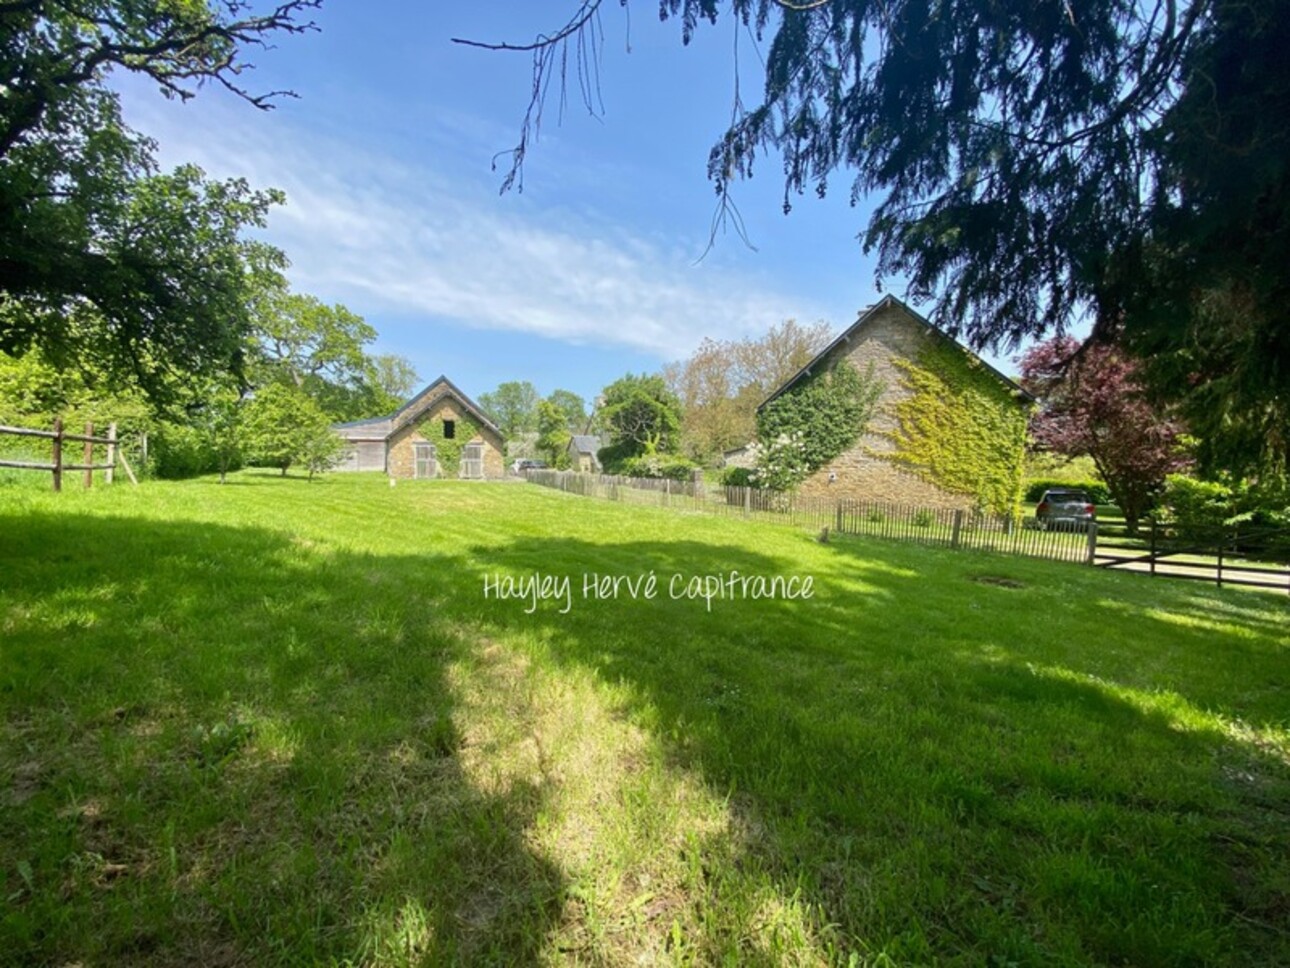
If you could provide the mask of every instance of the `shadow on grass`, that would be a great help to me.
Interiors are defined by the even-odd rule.
[[[537,959],[565,889],[559,872],[526,847],[524,835],[550,794],[544,778],[486,790],[464,769],[451,664],[463,663],[477,676],[492,675],[489,660],[439,620],[426,593],[434,570],[417,562],[399,571],[369,556],[321,557],[283,535],[263,530],[33,514],[4,520],[0,572],[4,648],[0,656],[0,778],[0,865],[7,902],[0,923],[5,959],[20,963],[295,963],[352,959],[366,964]]]
[[[544,659],[631,687],[629,715],[648,725],[675,769],[696,775],[730,805],[731,827],[700,842],[700,937],[689,939],[700,960],[775,961],[751,912],[736,916],[750,881],[762,876],[810,910],[818,953],[926,961],[1274,963],[1290,951],[1275,926],[1286,909],[1285,763],[1274,753],[1185,721],[1185,711],[1154,703],[1150,681],[1130,695],[1105,678],[1132,659],[1097,651],[1099,617],[1054,593],[927,585],[915,567],[863,557],[856,546],[821,553],[834,565],[810,602],[686,601],[581,598],[581,574],[783,575],[785,562],[739,548],[684,540],[593,544],[569,537],[520,538],[464,556],[327,554],[269,531],[68,516],[9,519],[0,564],[9,642],[0,678],[7,713],[3,765],[15,779],[0,829],[7,893],[19,893],[3,924],[15,950],[33,959],[210,957],[223,949],[258,960],[536,960],[556,929],[568,885],[560,872],[526,846],[525,833],[555,791],[544,781],[488,790],[463,767],[455,717],[462,700],[446,669],[457,662],[483,678],[492,673],[481,642],[515,637]],[[483,598],[485,575],[570,574],[575,596],[570,613]],[[1156,624],[1138,641],[1205,655],[1213,634]],[[1173,688],[1199,707],[1243,706],[1200,672]],[[1072,639],[1055,645],[1019,602]],[[1257,708],[1273,712],[1285,694],[1268,688]],[[253,732],[244,748],[226,738],[244,723]],[[962,581],[985,559],[961,560]]]
[[[1119,629],[1061,588],[1016,590],[972,584],[971,575],[1009,559],[941,554],[949,573],[930,580],[900,561],[924,561],[928,555],[857,543],[828,550],[851,580],[825,579],[812,602],[721,602],[664,608],[638,602],[584,603],[577,623],[546,609],[531,617],[495,610],[493,626],[543,625],[548,652],[559,662],[593,668],[606,680],[631,682],[679,767],[697,772],[741,814],[743,854],[774,876],[784,896],[804,896],[836,930],[825,946],[916,961],[993,956],[1028,963],[1067,959],[1164,963],[1195,960],[1274,963],[1290,952],[1276,926],[1290,907],[1285,861],[1260,885],[1249,883],[1248,871],[1290,846],[1284,827],[1290,779],[1283,753],[1188,719],[1214,707],[1257,722],[1283,723],[1290,708],[1279,668],[1290,656],[1272,640],[1221,639],[1208,628],[1178,628],[1153,618]],[[574,540],[544,538],[514,542],[504,551],[475,548],[476,569],[554,570],[565,563],[616,573],[783,575],[786,563],[737,548],[682,541],[590,545]],[[1133,657],[1166,647],[1177,657],[1161,677],[1133,677]],[[740,950],[737,936],[715,936],[705,954],[714,961]],[[737,889],[720,870],[706,888],[716,900]],[[1162,686],[1181,693],[1185,709],[1154,701]],[[1137,688],[1120,689],[1102,673],[1123,673]],[[1233,668],[1213,674],[1220,656]]]

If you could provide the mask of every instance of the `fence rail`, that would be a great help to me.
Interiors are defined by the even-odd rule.
[[[1116,545],[1097,553],[1095,562],[1099,567],[1132,571],[1162,577],[1210,582],[1219,586],[1230,585],[1290,591],[1290,529],[1261,527],[1240,524],[1184,528],[1152,520],[1146,546]]]
[[[995,551],[1092,565],[1097,541],[1096,523],[1087,530],[1038,529],[1033,520],[950,509],[936,509],[850,499],[833,499],[745,487],[724,486],[708,488],[700,481],[621,477],[546,470],[528,470],[524,477],[533,484],[589,497],[803,526],[845,534],[864,535],[958,548]]]
[[[137,485],[137,479],[119,446],[116,424],[111,422],[106,436],[94,436],[92,422],[85,423],[84,435],[64,432],[62,419],[54,420],[53,430],[0,425],[0,435],[46,439],[51,440],[51,462],[0,459],[0,467],[24,470],[33,470],[51,473],[53,490],[62,490],[62,478],[65,471],[83,471],[83,487],[92,487],[94,471],[104,471],[106,483],[114,483],[115,470],[120,465],[133,485]],[[69,463],[64,460],[64,442],[83,443],[81,463]],[[99,463],[94,462],[94,448],[97,444],[106,448],[106,461]]]

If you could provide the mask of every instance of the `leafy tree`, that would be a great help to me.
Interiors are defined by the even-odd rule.
[[[1124,516],[1129,532],[1135,532],[1139,521],[1165,487],[1167,476],[1186,467],[1189,461],[1182,449],[1181,426],[1148,401],[1138,380],[1139,365],[1114,349],[1095,345],[1081,349],[1077,340],[1058,337],[1033,347],[1021,359],[1022,385],[1042,402],[1032,421],[1031,434],[1036,445],[1069,456],[1089,455]]]
[[[309,470],[311,479],[316,470],[323,470],[338,458],[345,444],[330,428],[330,419],[309,396],[299,389],[283,383],[271,383],[258,389],[246,405],[245,420],[245,447],[252,461],[261,465],[279,468],[284,477],[292,464],[305,463]]]
[[[571,391],[560,389],[556,389],[547,397],[547,401],[557,407],[565,415],[565,426],[572,433],[584,433],[587,425],[587,415],[585,402],[581,396]]]
[[[258,300],[253,345],[267,372],[275,378],[285,379],[303,390],[309,381],[326,381],[345,386],[360,384],[367,374],[368,361],[363,347],[376,339],[376,331],[361,318],[340,304],[329,306],[312,296],[290,293],[284,287],[275,287]]]
[[[568,427],[569,422],[567,412],[550,399],[539,402],[537,410],[537,429],[538,433],[537,450],[544,455],[553,467],[561,463],[566,454],[571,437]]]
[[[831,341],[831,328],[824,321],[805,327],[790,319],[770,329],[764,336],[733,341],[704,340],[688,360],[666,367],[663,374],[683,405],[682,437],[684,449],[696,459],[709,460],[732,448],[748,443],[756,433],[756,409],[771,393],[799,371]]]
[[[616,458],[626,458],[676,450],[680,425],[680,402],[660,375],[628,375],[605,387],[600,413],[609,431]]]
[[[736,94],[732,123],[710,151],[708,169],[726,216],[732,184],[751,175],[763,151],[779,154],[785,174],[785,210],[805,191],[824,195],[838,171],[851,172],[850,196],[877,202],[862,237],[865,250],[877,254],[877,275],[904,278],[915,300],[939,299],[937,323],[981,349],[1062,332],[1081,319],[1092,318],[1099,341],[1119,341],[1145,363],[1137,377],[1158,399],[1179,401],[1204,440],[1202,460],[1283,474],[1290,440],[1290,332],[1285,307],[1290,304],[1290,125],[1290,24],[1282,0],[1164,0],[1156,5],[1095,0],[1072,4],[984,4],[976,0],[809,0],[659,0],[660,15],[678,19],[686,43],[702,23],[728,16],[768,44],[761,103],[746,110]],[[535,59],[532,96],[504,187],[516,184],[553,78],[560,85],[572,63],[588,108],[596,111],[602,0],[584,0],[563,26],[521,46]]]
[[[380,354],[369,358],[369,370],[367,379],[381,405],[376,412],[391,412],[410,399],[420,385],[420,379],[414,364],[405,357],[395,354]]]
[[[513,440],[518,434],[535,431],[537,427],[537,410],[540,397],[535,387],[527,381],[502,382],[494,392],[482,394],[479,401],[484,410],[494,418],[506,441]]]
[[[211,386],[204,395],[204,403],[190,416],[190,422],[198,431],[206,447],[213,456],[221,485],[225,483],[228,472],[240,466],[244,450],[243,427],[245,404],[241,393],[229,386]]]
[[[178,375],[237,369],[248,323],[250,279],[265,260],[281,262],[281,256],[244,240],[243,230],[261,226],[268,206],[282,199],[278,193],[252,191],[244,181],[208,182],[193,166],[158,175],[153,158],[154,145],[122,124],[118,95],[109,86],[108,75],[116,68],[149,77],[169,95],[187,98],[203,83],[216,83],[262,108],[274,95],[254,95],[239,85],[247,66],[242,51],[275,35],[311,29],[300,16],[318,0],[292,0],[255,15],[242,0],[206,3],[195,0],[25,0],[0,4],[0,224],[0,351],[16,355],[38,347],[57,366],[80,364],[139,385],[158,401],[172,400],[183,387]]]

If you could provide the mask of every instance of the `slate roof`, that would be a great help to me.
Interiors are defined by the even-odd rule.
[[[600,439],[596,436],[592,435],[572,435],[571,442],[571,446],[580,453],[587,454],[595,456],[602,446]]]
[[[391,414],[383,417],[333,424],[333,429],[349,440],[369,440],[384,439],[409,422],[447,393],[452,396],[475,418],[487,429],[501,437],[501,432],[493,420],[472,400],[443,375],[442,375]]]

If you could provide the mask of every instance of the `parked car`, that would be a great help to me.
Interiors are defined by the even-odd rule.
[[[513,462],[512,469],[515,474],[520,475],[528,470],[545,469],[549,466],[545,461],[538,459],[520,459]]]
[[[1096,516],[1096,508],[1085,492],[1080,490],[1050,489],[1045,492],[1036,508],[1035,517],[1039,527],[1045,529],[1086,530],[1090,522],[1094,521]]]

